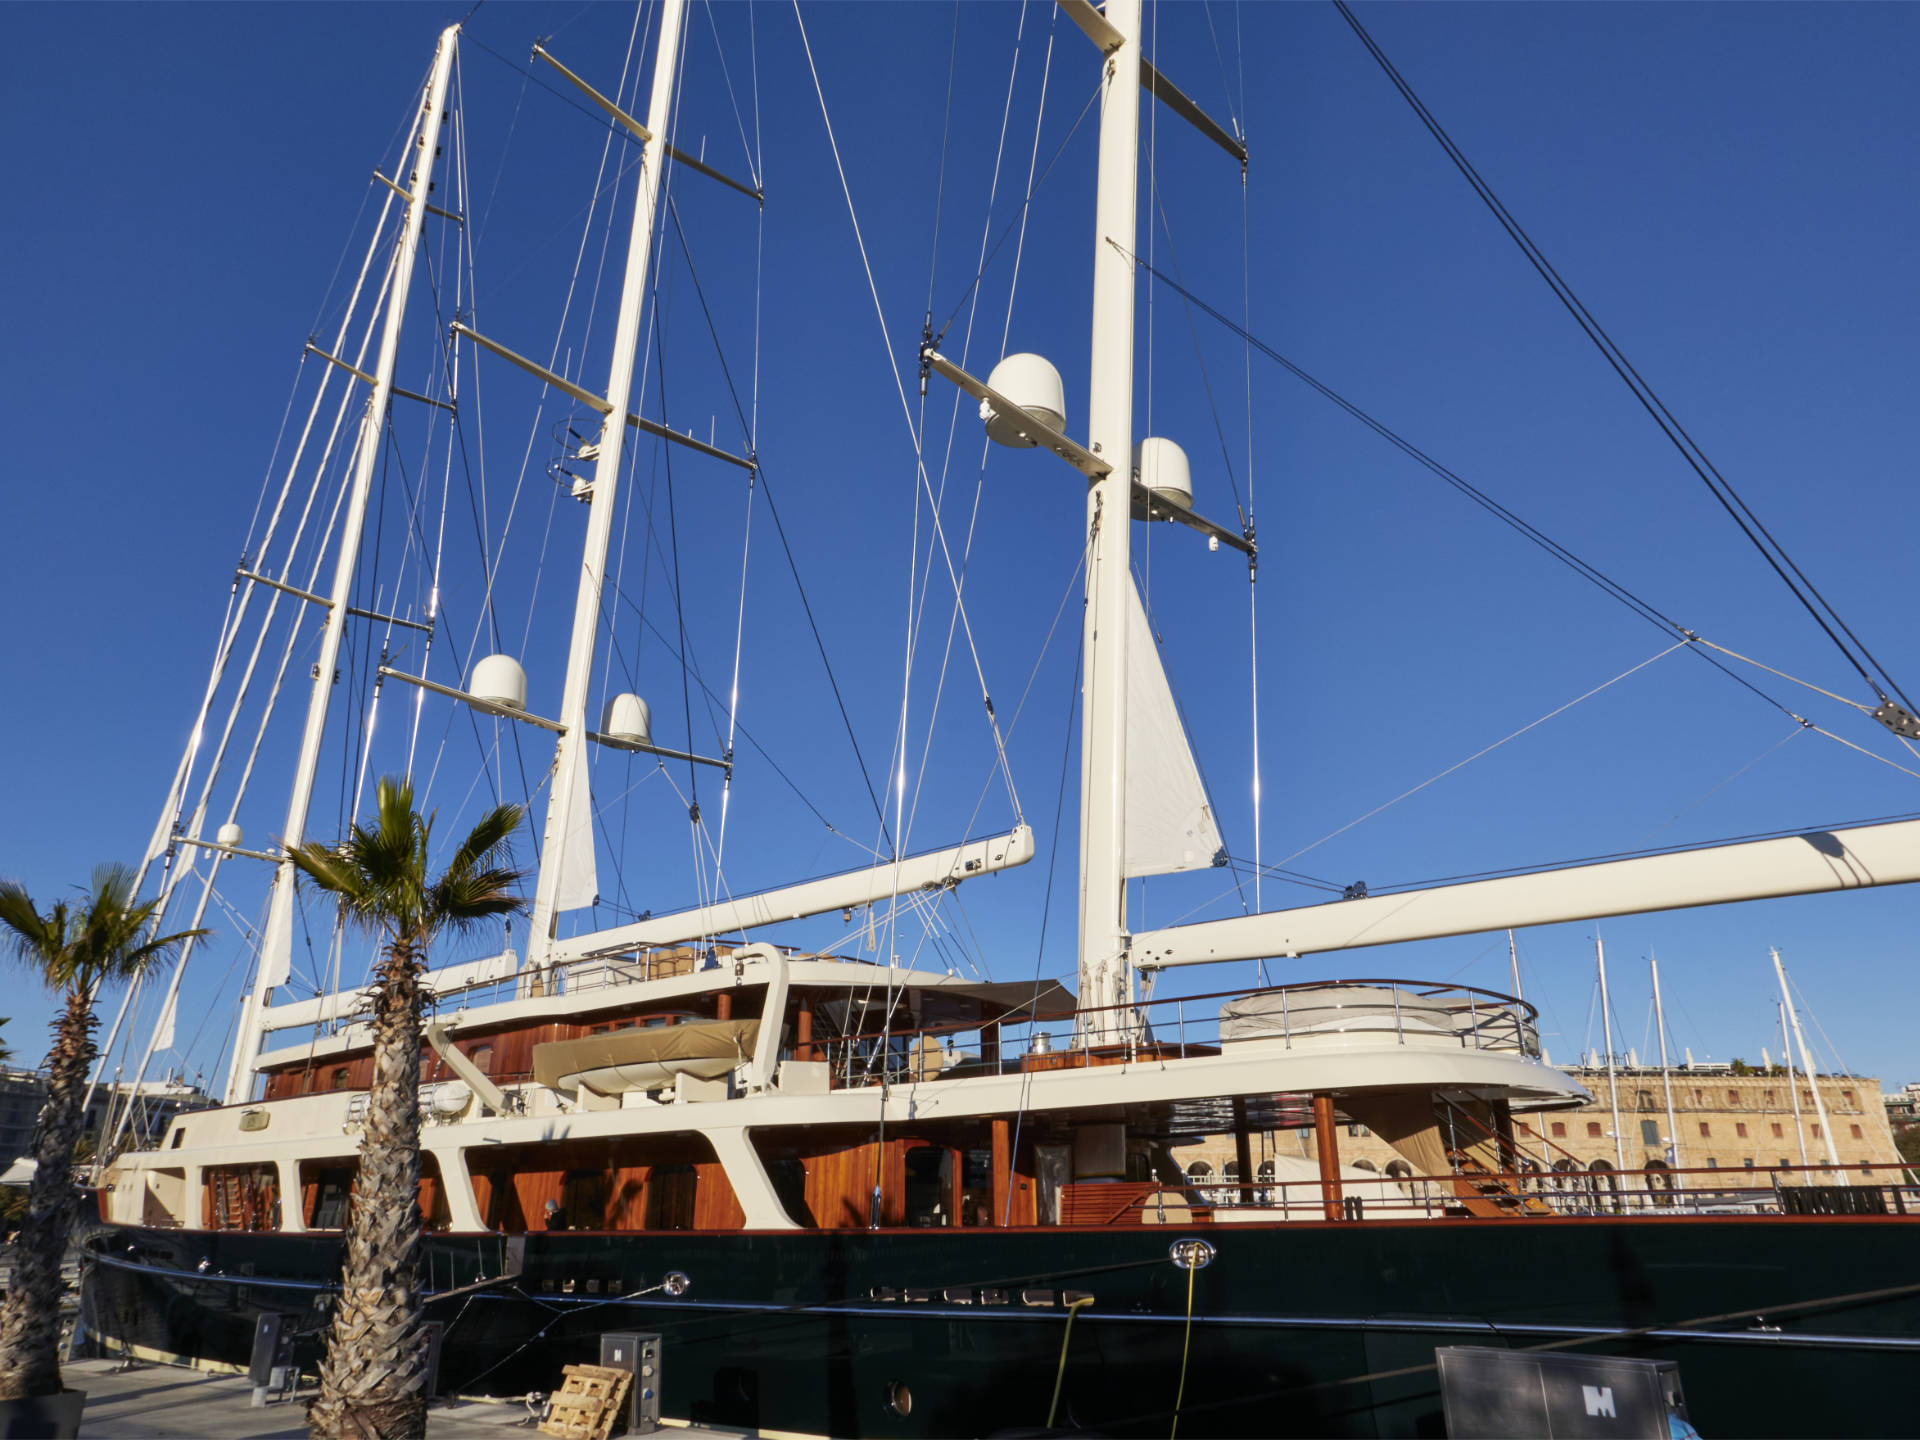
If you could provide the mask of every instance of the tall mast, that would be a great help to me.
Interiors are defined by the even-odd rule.
[[[586,784],[587,698],[602,603],[602,588],[623,459],[624,439],[663,168],[662,161],[684,16],[684,0],[661,0],[661,26],[633,214],[602,426],[589,494],[589,513],[559,720],[566,728],[557,742],[535,896],[529,924],[529,967],[545,964],[554,937],[560,888],[569,843],[592,845],[590,808],[585,836],[568,835],[575,809],[576,788]]]
[[[406,213],[394,261],[395,269],[371,394],[360,424],[349,503],[342,529],[306,720],[282,837],[286,850],[302,844],[344,626],[347,619],[374,470],[380,453],[402,325],[425,217],[459,27],[442,30],[413,143]],[[262,1033],[260,1019],[274,989],[290,975],[296,870],[290,860],[282,860],[276,874],[254,990],[244,1004],[226,1087],[226,1103],[242,1103],[251,1096],[254,1062]]]
[[[1088,488],[1088,597],[1084,618],[1084,653],[1079,942],[1080,1005],[1119,1006],[1131,998],[1124,872],[1127,700],[1127,646],[1131,605],[1130,540],[1132,482],[1136,224],[1141,83],[1141,0],[1108,0],[1103,18],[1122,39],[1107,52],[1100,129],[1093,265],[1089,445],[1112,469]],[[1112,1010],[1096,1029],[1115,1028]]]
[[[1667,1161],[1677,1169],[1682,1168],[1680,1158],[1680,1135],[1674,1108],[1664,1015],[1657,959],[1650,953],[1649,958],[1657,1032],[1659,1039],[1659,1051],[1668,1129],[1670,1152]]]
[[[1513,931],[1510,927],[1506,932],[1509,944],[1510,967],[1514,999],[1524,999],[1520,971],[1517,956],[1517,948]]]
[[[1783,966],[1776,947],[1770,953],[1782,994],[1784,1013],[1791,1026],[1792,1035],[1798,1046],[1802,1070],[1807,1075],[1829,1164],[1837,1169],[1840,1164],[1832,1133],[1832,1129],[1819,1088],[1818,1077],[1811,1060],[1798,1017],[1790,998]]]
[[[1597,931],[1595,937],[1598,978],[1603,1019],[1603,1031],[1606,1054],[1606,1066],[1612,1121],[1612,1130],[1616,1153],[1617,1170],[1625,1170],[1623,1139],[1621,1133],[1611,1023],[1611,1012],[1603,943]]]
[[[1779,1018],[1783,1048],[1783,1058],[1785,1062],[1800,1157],[1800,1163],[1804,1168],[1808,1163],[1803,1121],[1797,1092],[1791,1042],[1788,1029],[1787,1010],[1784,1001],[1779,1007]]]

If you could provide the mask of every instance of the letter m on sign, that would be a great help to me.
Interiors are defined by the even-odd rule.
[[[1586,1413],[1589,1417],[1602,1416],[1615,1419],[1616,1413],[1612,1387],[1581,1386]]]

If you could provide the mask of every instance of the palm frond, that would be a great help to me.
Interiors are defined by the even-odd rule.
[[[120,952],[110,957],[110,967],[103,967],[103,979],[128,980],[158,968],[171,960],[178,949],[188,941],[212,934],[210,929],[203,927],[183,931],[152,939],[131,949]]]
[[[525,816],[525,808],[512,804],[502,804],[485,814],[463,840],[450,861],[446,872],[449,876],[465,874],[493,858],[495,852],[507,843],[518,829]]]
[[[57,902],[49,913],[43,916],[24,887],[17,882],[0,880],[0,943],[13,957],[41,970],[66,943],[67,915],[65,902]]]

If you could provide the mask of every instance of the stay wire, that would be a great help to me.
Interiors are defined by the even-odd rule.
[[[763,496],[796,587],[796,591],[825,672],[866,789],[888,845],[893,845],[892,835],[831,662],[778,508],[768,472],[755,451],[753,427],[720,347],[718,333],[675,208],[669,202],[669,210],[696,293],[714,340],[722,371]]]
[[[1880,700],[1888,698],[1881,681],[1912,711],[1912,702],[1704,452],[1575,293],[1386,56],[1344,0],[1332,2],[1415,113],[1577,323],[1724,510]],[[1852,650],[1836,631],[1835,625],[1852,643]]]
[[[1651,624],[1669,634],[1690,641],[1700,641],[1698,635],[1543,532],[1298,365],[1167,274],[1110,240],[1113,245],[1144,271],[1189,300],[1195,307],[1248,343],[1253,350],[1284,369],[1453,488]],[[1784,715],[1800,719],[1790,708],[1696,645],[1690,651]]]

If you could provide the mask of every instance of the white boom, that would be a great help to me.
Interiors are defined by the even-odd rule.
[[[559,963],[646,946],[674,944],[863,905],[928,888],[942,888],[976,876],[1023,864],[1032,858],[1035,849],[1032,828],[1022,824],[1006,834],[879,865],[555,941],[547,959]]]
[[[1920,881],[1920,821],[1902,821],[1628,859],[1166,928],[1133,937],[1134,963],[1145,969],[1343,950],[1527,926]]]

